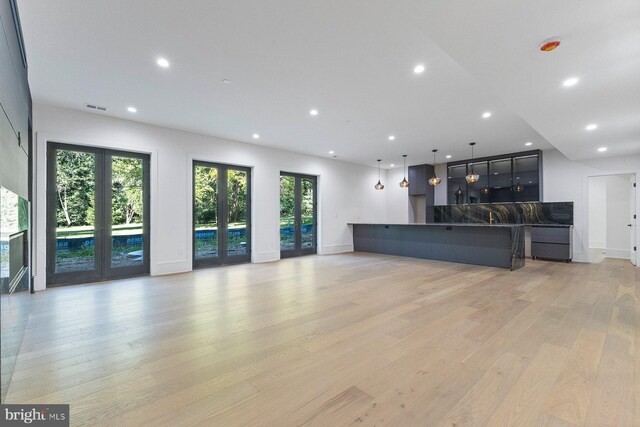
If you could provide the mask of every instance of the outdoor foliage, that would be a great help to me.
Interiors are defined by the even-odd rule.
[[[218,168],[197,166],[195,170],[195,220],[196,224],[217,224],[218,220],[218,208],[217,204],[218,192]],[[228,213],[228,220],[229,224],[246,222],[247,208],[247,172],[230,169],[227,171]]]
[[[113,157],[112,166],[112,220],[114,225],[123,224],[142,223],[143,206],[143,173],[142,162],[140,159],[121,157]]]
[[[292,225],[294,220],[295,190],[295,181],[294,177],[288,176],[280,176],[280,217],[281,223]],[[311,224],[313,221],[313,205],[314,201],[313,186],[313,181],[309,179],[301,179],[302,195],[301,208],[302,220],[303,224]]]
[[[57,173],[56,177],[58,209],[56,213],[57,225],[61,227],[80,226],[91,226],[94,222],[95,178],[95,155],[88,153],[65,150],[57,150]],[[143,174],[142,163],[140,159],[121,157],[113,157],[112,164],[112,225],[138,223],[142,222],[143,206]]]
[[[57,150],[57,172],[56,179],[58,208],[56,212],[57,226],[90,225],[94,218],[87,218],[87,212],[93,212],[95,187],[94,177],[95,169],[95,158],[93,154],[64,150]]]

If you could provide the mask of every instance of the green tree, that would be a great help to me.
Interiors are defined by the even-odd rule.
[[[194,213],[196,224],[213,224],[217,223],[217,207],[218,185],[218,172],[217,168],[213,168],[200,166],[196,166],[195,171],[195,211]]]
[[[87,225],[87,211],[93,208],[95,189],[94,177],[95,167],[95,158],[93,154],[81,152],[64,150],[56,150],[56,166],[57,170],[56,179],[57,201],[58,208],[56,214],[57,226]]]
[[[113,224],[130,224],[134,222],[141,222],[143,211],[143,171],[142,162],[140,159],[124,157],[112,157],[112,218]]]

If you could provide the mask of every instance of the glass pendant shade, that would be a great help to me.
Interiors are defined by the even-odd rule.
[[[465,178],[468,183],[473,183],[478,182],[479,178],[479,174],[476,174],[473,169],[473,166],[471,166],[471,170],[470,172]],[[471,146],[472,150],[472,156],[471,160],[473,163],[474,155],[474,148],[475,142],[471,142],[469,145]]]
[[[410,184],[408,180],[406,178],[406,159],[407,155],[403,155],[403,172],[404,176],[402,181],[398,185],[402,188],[408,188]]]
[[[524,191],[524,187],[525,186],[521,185],[518,181],[515,187],[515,191],[518,192],[520,192]]]
[[[435,149],[433,151],[432,149],[434,160],[433,164],[434,168],[434,175],[431,179],[430,177],[429,181],[428,181],[430,185],[435,186],[441,183],[442,180],[435,174],[435,160],[436,152],[439,150]]]
[[[479,175],[473,172],[473,169],[465,178],[468,183],[474,183],[478,181],[479,179]]]
[[[488,194],[489,194],[490,190],[491,189],[487,186],[489,185],[486,185],[481,189],[481,193],[485,195]]]
[[[381,159],[379,159],[377,160],[378,164],[378,173],[379,177],[378,181],[375,185],[374,188],[377,190],[383,190],[384,188],[384,186],[381,182],[380,177],[380,171]]]
[[[459,197],[463,196],[464,192],[463,191],[460,187],[455,191],[454,195]]]

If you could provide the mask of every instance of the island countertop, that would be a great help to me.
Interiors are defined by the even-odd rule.
[[[361,225],[394,226],[435,226],[458,227],[488,227],[497,228],[502,227],[504,228],[521,227],[527,226],[527,224],[510,224],[496,223],[492,224],[480,223],[348,223],[348,225]]]
[[[392,224],[386,223],[347,223],[353,230],[354,251],[358,251],[462,263],[507,268],[514,270],[524,266],[524,224],[445,223]]]

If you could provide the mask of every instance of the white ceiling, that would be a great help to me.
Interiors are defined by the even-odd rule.
[[[305,1],[295,0],[228,1],[196,0],[183,1],[157,0],[22,0],[19,4],[29,64],[30,82],[34,101],[85,110],[84,103],[108,106],[107,115],[322,156],[334,149],[341,160],[373,165],[378,157],[389,163],[401,164],[401,154],[408,154],[411,165],[432,160],[431,149],[439,148],[439,163],[447,153],[455,160],[470,157],[468,142],[477,140],[476,155],[481,156],[555,146],[572,159],[640,152],[640,1],[580,0],[521,2],[496,1],[342,0]],[[536,49],[540,41],[560,34],[564,44],[553,53],[541,53]],[[570,89],[560,87],[563,79],[577,75],[581,83]],[[172,65],[164,70],[155,64],[157,57],[166,57]],[[595,132],[585,132],[584,125],[594,122],[601,126]],[[427,65],[422,75],[413,74],[415,64]],[[493,112],[490,120],[480,117],[485,110]],[[319,116],[310,117],[309,109],[318,108]],[[127,113],[127,106],[136,106],[138,113]],[[609,148],[605,154],[596,152],[601,145]],[[253,132],[262,135],[256,143]]]

